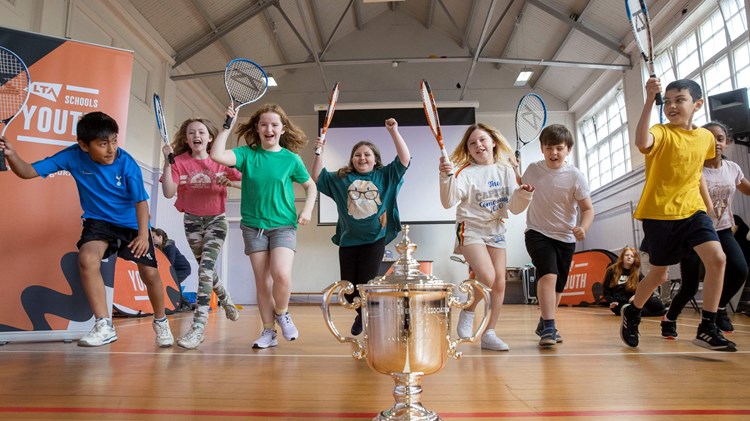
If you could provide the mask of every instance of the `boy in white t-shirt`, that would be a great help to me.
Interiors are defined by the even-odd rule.
[[[555,326],[555,313],[563,291],[572,262],[576,241],[583,241],[594,217],[594,211],[586,178],[577,168],[565,162],[565,158],[569,155],[574,143],[572,135],[564,125],[555,124],[547,127],[540,133],[540,142],[544,160],[533,163],[528,167],[522,177],[522,183],[533,186],[535,193],[527,213],[527,229],[525,233],[526,248],[536,269],[537,280],[537,295],[541,310],[541,316],[536,331],[540,338],[539,345],[545,347],[552,346],[563,341]]]

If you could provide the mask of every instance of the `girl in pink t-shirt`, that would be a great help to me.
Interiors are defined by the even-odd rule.
[[[220,284],[215,269],[217,259],[227,234],[227,223],[225,215],[225,204],[227,196],[227,187],[240,188],[241,175],[239,171],[211,160],[209,153],[213,141],[217,134],[217,130],[211,122],[200,118],[192,118],[183,122],[171,145],[165,145],[162,149],[165,158],[163,174],[161,180],[164,197],[171,198],[177,194],[175,207],[184,214],[184,226],[187,239],[193,253],[199,265],[199,285],[197,295],[197,302],[192,325],[189,331],[177,341],[178,345],[187,349],[197,348],[204,340],[204,332],[208,319],[210,294],[214,290],[229,319],[235,322],[239,317],[239,313],[224,286]],[[167,155],[174,152],[174,164],[170,165]]]

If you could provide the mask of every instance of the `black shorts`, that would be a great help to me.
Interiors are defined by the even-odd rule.
[[[679,263],[682,257],[688,253],[695,247],[709,241],[720,241],[711,219],[704,211],[698,211],[687,219],[675,220],[660,220],[646,219],[642,220],[644,235],[640,248],[641,251],[649,255],[649,264],[656,266],[667,266]]]
[[[151,267],[157,268],[153,241],[149,233],[149,248],[147,253],[139,258],[135,257],[127,246],[137,237],[137,230],[125,227],[115,225],[109,222],[95,219],[84,219],[81,237],[77,244],[79,250],[83,244],[92,241],[107,241],[109,244],[102,258],[106,258],[116,253],[118,257]]]
[[[548,274],[556,274],[557,278],[555,288],[555,292],[562,293],[567,282],[567,278],[571,267],[576,244],[564,242],[550,238],[534,230],[529,230],[525,232],[525,242],[527,251],[535,267],[537,279]]]

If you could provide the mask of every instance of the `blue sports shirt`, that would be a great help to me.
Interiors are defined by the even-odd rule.
[[[37,173],[44,178],[59,171],[68,171],[75,180],[79,194],[79,198],[83,213],[82,217],[101,220],[120,226],[138,230],[135,208],[135,203],[149,199],[144,186],[141,170],[132,156],[119,147],[114,162],[110,165],[105,165],[94,162],[87,153],[80,148],[77,143],[49,157],[45,158],[32,164]]]

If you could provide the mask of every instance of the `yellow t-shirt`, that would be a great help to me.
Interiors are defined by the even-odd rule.
[[[707,211],[700,193],[700,182],[704,160],[715,157],[715,144],[713,136],[707,129],[701,128],[686,130],[668,125],[658,124],[651,127],[650,132],[654,137],[654,143],[650,150],[641,150],[645,155],[645,185],[638,205],[634,214],[635,219],[675,220],[686,219],[699,210]]]

